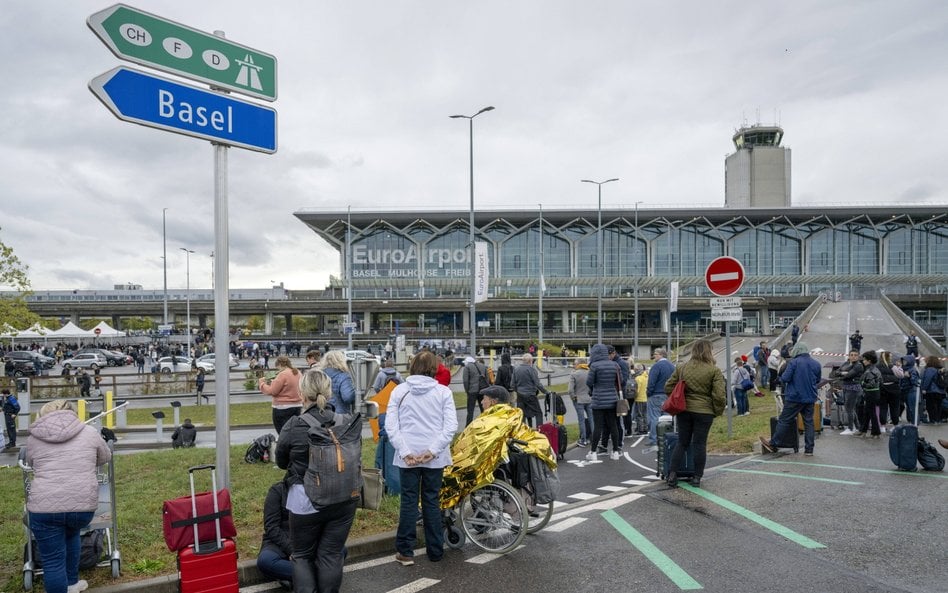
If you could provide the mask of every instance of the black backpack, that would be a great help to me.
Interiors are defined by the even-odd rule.
[[[924,471],[943,471],[945,464],[945,459],[932,444],[927,442],[924,438],[919,438],[917,442],[918,461]]]
[[[946,381],[945,374],[943,369],[936,369],[936,371],[933,380],[934,385],[942,390],[946,390]]]
[[[249,445],[244,457],[244,461],[248,463],[267,463],[270,459],[270,448],[272,444],[277,438],[273,435],[268,433],[257,438]]]

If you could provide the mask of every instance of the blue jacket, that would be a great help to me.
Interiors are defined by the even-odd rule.
[[[603,344],[597,344],[592,347],[590,354],[589,372],[586,379],[586,384],[589,388],[592,402],[591,409],[608,409],[615,408],[619,397],[617,383],[621,381],[621,371],[617,363],[609,358],[607,346]]]
[[[796,356],[790,361],[780,379],[785,384],[784,401],[802,403],[813,403],[817,401],[817,385],[821,379],[822,370],[820,364],[807,353],[803,353]]]
[[[334,368],[328,367],[324,369],[325,374],[331,379],[332,394],[329,402],[333,407],[336,414],[350,414],[355,400],[356,394],[352,379],[349,373]]]
[[[674,372],[675,368],[671,362],[663,358],[652,366],[649,372],[649,377],[647,387],[647,396],[650,397],[654,395],[665,395],[664,389],[667,382]]]
[[[926,367],[921,378],[921,391],[924,393],[936,393],[945,394],[945,389],[939,387],[934,383],[935,376],[940,370],[933,367]]]

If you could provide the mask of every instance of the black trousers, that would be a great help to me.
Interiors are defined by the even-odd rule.
[[[317,513],[303,515],[289,514],[289,523],[293,562],[293,584],[295,593],[337,593],[340,589],[343,577],[344,551],[346,541],[355,517],[357,501],[352,501],[321,508]]]
[[[593,409],[594,425],[593,437],[590,442],[591,451],[595,452],[601,440],[607,435],[612,438],[614,451],[620,451],[622,439],[615,406],[611,408],[603,409]]]

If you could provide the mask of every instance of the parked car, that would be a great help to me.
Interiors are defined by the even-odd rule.
[[[19,358],[11,358],[6,355],[3,359],[4,370],[6,375],[9,376],[19,377],[36,375],[36,369],[32,361]]]
[[[83,352],[63,361],[63,367],[68,369],[77,368],[89,368],[93,370],[109,366],[108,360],[101,354],[96,352]]]
[[[123,354],[100,348],[87,347],[79,350],[78,353],[93,353],[101,355],[106,361],[108,366],[122,366],[126,364],[127,357]]]
[[[207,372],[215,372],[215,359],[216,361],[215,353],[209,353],[198,358],[196,362],[197,367],[202,368]],[[229,367],[232,369],[238,366],[238,362],[233,354],[229,354]]]
[[[28,350],[15,350],[7,353],[7,357],[14,360],[20,360],[32,362],[35,369],[52,369],[55,365],[55,359],[41,354],[37,352]]]
[[[192,362],[189,357],[179,356],[171,356],[158,359],[158,368],[159,372],[164,374],[177,373],[186,373],[192,371]]]

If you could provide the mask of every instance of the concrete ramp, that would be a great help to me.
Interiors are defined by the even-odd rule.
[[[863,336],[861,351],[874,350],[888,350],[900,356],[905,354],[905,337],[879,300],[861,300],[857,301],[829,302],[823,305],[805,330],[801,331],[800,338],[809,348],[812,356],[822,363],[837,361],[842,362],[850,348],[848,337],[858,329]]]

